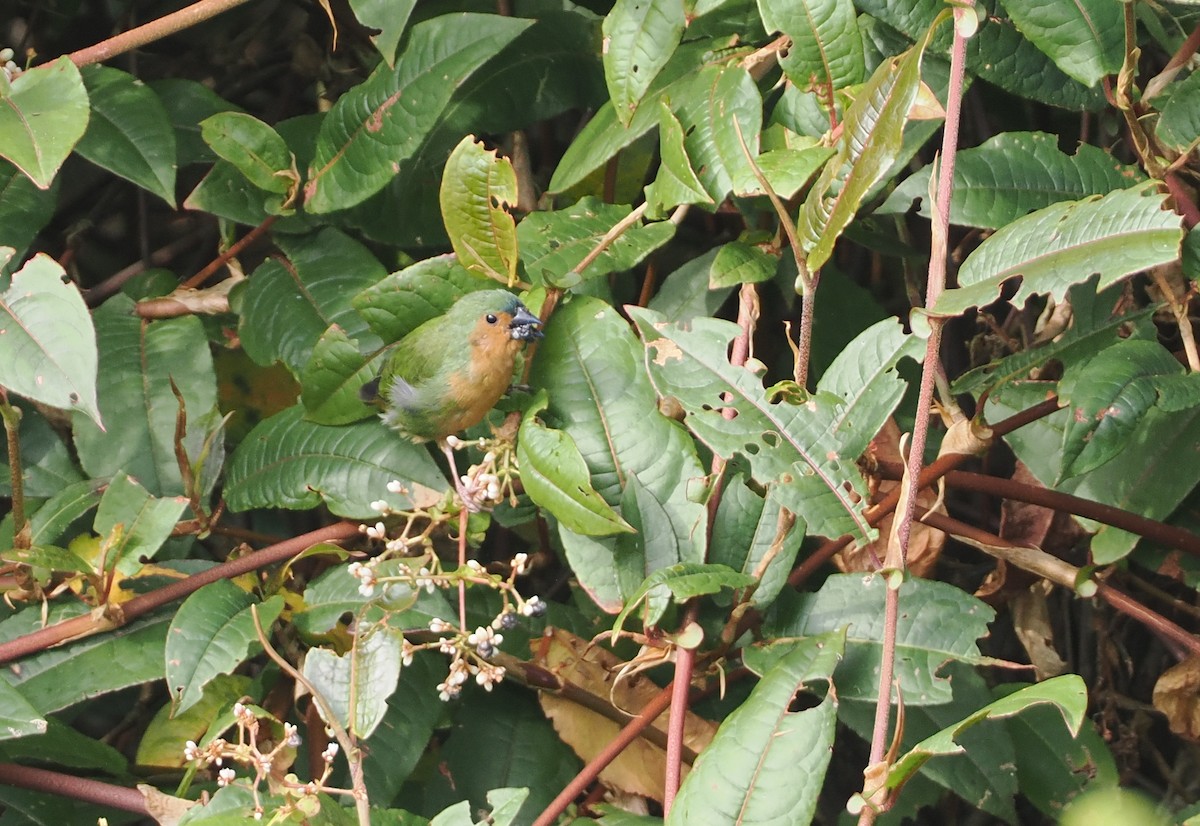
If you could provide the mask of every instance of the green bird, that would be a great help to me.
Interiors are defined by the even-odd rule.
[[[497,289],[469,293],[460,298],[447,313],[424,323],[395,344],[378,377],[361,387],[361,398],[380,407],[383,423],[415,442],[436,441],[448,459],[458,493],[467,507],[474,509],[462,486],[448,437],[480,422],[512,383],[515,360],[527,342],[542,337],[541,322],[512,293]]]

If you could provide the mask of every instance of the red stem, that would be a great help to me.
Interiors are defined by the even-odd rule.
[[[0,784],[48,793],[60,797],[97,804],[147,817],[152,816],[142,794],[134,789],[52,771],[9,763],[0,763]]]

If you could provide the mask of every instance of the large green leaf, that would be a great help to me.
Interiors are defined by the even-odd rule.
[[[1156,125],[1155,134],[1158,139],[1180,150],[1188,149],[1200,136],[1200,73],[1194,72],[1184,80],[1174,84],[1169,89],[1170,95],[1162,106],[1161,115]]]
[[[409,18],[416,4],[416,0],[350,0],[350,6],[359,22],[368,28],[378,30],[376,34],[371,34],[370,38],[388,66],[394,66],[397,46],[406,29]]]
[[[850,0],[815,0],[798,4],[787,0],[759,0],[758,4],[765,28],[784,33],[792,39],[792,45],[781,57],[781,65],[789,80],[798,88],[805,89],[815,86],[824,90],[833,91],[862,81],[865,70],[862,43],[858,30],[854,5]]]
[[[4,286],[4,276],[23,261],[24,252],[39,231],[47,224],[54,212],[57,199],[55,190],[40,189],[14,165],[0,158],[0,247],[9,247],[15,250],[13,257],[0,265],[0,286]]]
[[[1178,377],[1187,381],[1193,389],[1200,387],[1178,362],[1158,342],[1120,340],[1081,364],[1068,369],[1060,382],[1059,398],[1070,410],[1063,436],[1062,463],[1055,487],[1065,479],[1089,472],[1112,460],[1125,449],[1147,413],[1159,399],[1159,386],[1163,379]]]
[[[371,623],[383,616],[381,609],[371,608],[376,603],[389,612],[407,611],[419,600],[425,601],[433,616],[450,615],[448,604],[440,592],[429,593],[414,590],[410,583],[412,570],[405,559],[389,559],[374,564],[373,568],[379,588],[371,588],[369,593],[363,593],[363,582],[349,573],[348,566],[334,566],[308,585],[304,592],[303,608],[294,614],[295,625],[304,635],[323,635],[348,616],[357,617],[358,621]],[[439,613],[443,605],[447,610],[446,614]]]
[[[516,173],[510,161],[487,149],[472,136],[466,136],[452,152],[443,171],[439,200],[442,217],[453,248],[460,264],[468,270],[512,287],[516,277],[517,253],[516,225],[509,209],[516,204],[518,197]]]
[[[324,120],[305,190],[307,211],[325,213],[354,206],[382,189],[392,179],[399,164],[411,157],[438,120],[454,92],[476,70],[522,32],[532,21],[494,15],[466,13],[437,17],[414,26],[393,69],[382,63],[368,79],[341,97]]]
[[[99,424],[101,417],[97,404],[97,346],[91,318],[77,287],[67,277],[61,266],[45,254],[38,254],[14,275],[8,289],[0,295],[0,384],[13,392],[58,408],[80,411]],[[9,248],[0,248],[0,262],[6,262],[13,251]]]
[[[1073,110],[1100,108],[1104,102],[1103,92],[1098,86],[1090,89],[1067,75],[1043,52],[1021,34],[1012,21],[994,3],[988,3],[980,31],[967,41],[967,66],[972,73],[1018,96]],[[914,41],[924,37],[936,16],[947,7],[942,0],[912,0],[906,3],[895,3],[888,0],[857,0],[856,5],[861,12],[881,20]],[[940,33],[932,47],[939,51],[948,50],[950,35],[948,27]]]
[[[681,604],[695,597],[718,593],[724,589],[738,589],[752,585],[756,581],[753,576],[720,564],[682,563],[653,571],[630,596],[625,606],[614,620],[612,635],[615,644],[627,618],[645,601],[649,607],[644,616],[644,625],[649,626],[656,624],[669,600]]]
[[[22,659],[20,669],[7,673],[7,680],[43,715],[131,686],[163,679],[163,651],[170,614],[160,614],[143,618],[107,633],[87,637]],[[35,606],[33,610],[26,610],[0,624],[0,639],[9,640],[30,633],[43,625],[42,612]],[[69,613],[50,611],[50,623],[87,612],[86,607],[77,602]]]
[[[342,656],[323,648],[312,648],[305,656],[303,673],[329,705],[338,722],[357,737],[369,738],[386,714],[388,699],[396,689],[401,670],[401,637],[383,624],[369,626],[359,625],[353,646]]]
[[[761,608],[770,605],[782,590],[805,535],[805,527],[802,521],[790,517],[775,498],[762,496],[751,489],[743,475],[736,475],[725,481],[718,510],[713,522],[708,562],[722,564],[742,573],[754,575],[766,564],[751,599],[751,603]]]
[[[635,266],[650,253],[668,242],[673,236],[675,228],[671,222],[638,223],[624,232],[579,274],[571,272],[612,228],[631,212],[629,206],[606,204],[588,196],[567,209],[549,212],[541,211],[532,213],[518,225],[517,236],[520,243],[522,270],[532,283],[569,288],[578,285],[580,281],[630,269]]]
[[[1154,406],[1145,416],[1140,426],[1131,435],[1125,448],[1129,455],[1139,457],[1136,467],[1127,462],[1109,462],[1084,475],[1066,480],[1056,489],[1154,519],[1165,519],[1200,482],[1200,463],[1193,461],[1194,445],[1200,441],[1200,406],[1172,413]],[[1069,412],[1065,409],[1021,428],[1006,436],[1005,441],[1042,484],[1050,486],[1060,473],[1064,432],[1069,420]],[[1057,390],[1057,382],[1010,382],[989,397],[988,420],[997,421],[1041,402]],[[1121,559],[1133,549],[1139,538],[1136,534],[1086,521],[1091,529],[1100,531],[1091,539],[1091,555],[1096,564],[1107,564]]]
[[[409,160],[401,164],[397,175],[381,193],[347,213],[347,220],[369,238],[404,247],[445,247],[445,228],[437,207],[442,164],[464,134],[493,135],[526,129],[571,109],[590,110],[600,106],[606,98],[600,56],[600,20],[574,12],[553,11],[545,13],[475,72],[454,93],[444,112]]]
[[[63,56],[52,62],[25,71],[10,82],[6,73],[0,73],[0,155],[8,159],[42,189],[48,188],[62,164],[85,132],[89,118],[88,96],[80,72],[69,57]]]
[[[1059,151],[1054,135],[1041,132],[1005,132],[991,138],[977,147],[959,151],[956,158],[950,221],[955,224],[992,229],[999,228],[1037,210],[1061,201],[1106,194],[1144,179],[1144,174],[1138,168],[1115,163],[1110,153],[1088,144],[1081,144],[1073,155]],[[931,166],[926,166],[905,180],[877,210],[876,214],[907,212],[915,200],[920,203],[919,213],[927,218],[932,215],[928,197]]]
[[[1048,293],[1061,301],[1069,287],[1099,273],[1098,289],[1103,289],[1129,274],[1177,260],[1183,235],[1180,216],[1163,208],[1166,196],[1154,193],[1148,184],[1082,200],[1057,203],[1011,223],[985,240],[963,263],[958,278],[960,288],[944,291],[933,310],[940,315],[955,315],[967,309],[988,304],[996,298],[1004,282],[1017,275],[1023,276],[1023,283],[1011,302],[1021,308],[1033,294]]]
[[[921,62],[927,39],[923,40],[899,57],[883,62],[863,87],[844,116],[842,136],[836,155],[829,160],[802,205],[797,222],[797,231],[810,271],[817,271],[831,256],[835,242],[853,219],[866,195],[888,171],[901,150],[904,127],[920,86]]]
[[[399,680],[396,690],[387,700],[387,709],[370,739],[365,743],[363,763],[366,787],[371,800],[383,805],[394,799],[424,755],[437,725],[446,710],[438,695],[437,684],[446,678],[445,658],[435,652],[417,653],[411,665],[403,665],[403,678]]]
[[[884,604],[887,585],[882,576],[864,578],[860,573],[831,575],[817,592],[795,596],[785,593],[774,603],[763,628],[767,649],[787,650],[797,639],[848,627],[846,655],[835,676],[840,697],[874,701],[878,691],[878,672],[884,637]],[[977,665],[982,659],[975,640],[987,634],[987,626],[996,614],[989,606],[954,586],[939,582],[911,578],[900,587],[900,611],[905,620],[898,628],[895,674],[906,706],[934,705],[951,701],[951,682],[940,673],[944,663],[951,659]]]
[[[1095,86],[1104,76],[1116,74],[1122,65],[1125,43],[1122,6],[1103,0],[1002,0],[1002,5],[1021,33],[1051,58],[1063,72],[1086,86]]]
[[[684,128],[665,101],[659,100],[660,165],[654,182],[646,187],[645,196],[650,206],[649,214],[653,217],[659,217],[679,204],[695,204],[714,205],[714,200],[706,191],[687,155]]]
[[[194,464],[213,423],[210,414],[216,406],[216,379],[207,337],[198,318],[190,317],[145,323],[133,313],[133,301],[123,296],[114,296],[94,313],[100,360],[106,367],[98,376],[98,403],[108,430],[102,430],[84,417],[75,415],[74,436],[82,467],[93,477],[101,479],[125,471],[157,497],[185,494],[175,448],[175,434],[179,403],[171,389],[172,380],[185,400],[188,422],[184,448]]]
[[[667,65],[654,79],[628,125],[624,125],[617,117],[614,104],[610,101],[601,106],[572,142],[560,159],[548,187],[549,192],[561,192],[572,188],[602,167],[621,150],[629,146],[655,128],[659,121],[659,111],[651,104],[668,94],[668,101],[676,96],[676,90],[690,83],[693,75],[708,59],[715,44],[710,40],[702,39],[681,44]]]
[[[26,737],[46,733],[48,722],[22,694],[15,689],[5,677],[0,677],[0,740]]]
[[[578,448],[567,432],[548,428],[537,419],[536,413],[545,406],[543,397],[542,403],[533,405],[526,413],[518,435],[517,450],[522,485],[532,501],[549,512],[562,526],[576,533],[591,536],[603,536],[634,530],[605,501],[592,487],[587,466]]]
[[[95,521],[95,530],[102,537],[116,540],[111,546],[105,561],[106,568],[131,575],[142,567],[142,559],[152,558],[171,534],[188,501],[185,497],[156,498],[152,496],[135,480],[120,471],[109,484],[100,501]]]
[[[146,84],[158,97],[174,129],[177,163],[179,168],[202,162],[210,163],[219,159],[202,139],[200,123],[209,117],[220,112],[237,111],[236,106],[218,95],[202,83],[184,78],[174,77],[155,80]]]
[[[326,228],[316,233],[298,237],[282,237],[277,241],[289,259],[287,264],[271,259],[256,269],[242,295],[239,328],[241,342],[248,355],[259,364],[268,365],[277,360],[283,362],[297,377],[303,372],[317,342],[330,326],[336,324],[363,349],[369,351],[382,345],[350,302],[357,293],[381,280],[387,274],[379,261],[361,244],[334,228]]]
[[[679,42],[687,24],[683,2],[654,2],[650,0],[617,0],[604,20],[603,29],[605,40],[603,59],[606,82],[617,118],[627,126],[643,97],[658,74],[666,66]]]
[[[83,68],[82,76],[89,97],[91,112],[86,131],[75,150],[86,159],[158,196],[173,207],[176,203],[175,194],[176,155],[175,134],[168,115],[158,96],[134,77],[116,69],[97,65]]]
[[[356,342],[348,337],[338,325],[332,325],[317,342],[300,378],[302,386],[301,401],[305,408],[307,419],[318,424],[331,425],[349,424],[369,417],[378,411],[361,401],[360,391],[364,384],[377,376],[387,350],[379,350],[373,356],[362,353]]]
[[[728,362],[727,347],[740,329],[727,321],[698,317],[686,326],[665,323],[658,315],[646,309],[628,308],[645,344],[645,364],[660,395],[677,399],[687,413],[685,424],[715,453],[728,460],[738,455],[745,457],[757,482],[771,488],[771,494],[807,523],[810,534],[833,537],[852,532],[861,542],[874,535],[863,515],[867,487],[856,464],[859,453],[876,431],[844,418],[842,397],[822,391],[801,404],[773,400],[757,374]],[[873,418],[890,413],[882,404],[874,403]],[[733,408],[738,414],[732,419],[722,415],[722,408]],[[838,421],[849,426],[837,429]]]
[[[387,485],[394,478],[411,488],[417,486],[441,491],[447,484],[425,448],[404,440],[375,420],[339,427],[314,424],[303,420],[303,407],[296,405],[260,423],[240,444],[231,459],[225,492],[226,501],[233,511],[274,507],[297,509],[313,508],[323,503],[334,513],[350,518],[371,518],[376,514],[370,503],[382,499],[396,509],[412,508],[414,497],[388,492]]]
[[[956,741],[963,731],[986,720],[1010,717],[1038,704],[1051,704],[1057,706],[1070,729],[1076,732],[1082,724],[1087,708],[1087,689],[1079,675],[1069,674],[1026,687],[993,702],[955,724],[924,740],[898,759],[891,767],[883,784],[890,789],[898,788],[929,759],[936,756],[962,753],[963,749]],[[868,795],[874,790],[868,789]]]
[[[229,674],[247,658],[261,651],[251,609],[255,605],[261,626],[266,634],[284,607],[282,597],[277,595],[259,604],[253,596],[227,580],[219,580],[203,587],[189,596],[178,609],[171,621],[164,652],[166,681],[174,706],[173,714],[184,712],[202,699],[204,687],[218,675]]]
[[[655,392],[640,365],[642,349],[628,326],[610,305],[592,298],[576,297],[554,315],[547,327],[545,339],[533,363],[531,383],[546,390],[550,404],[543,416],[547,424],[569,433],[587,463],[593,488],[639,533],[600,538],[583,536],[560,525],[559,530],[569,562],[585,590],[602,607],[615,614],[649,573],[679,562],[701,562],[707,510],[698,502],[705,475],[689,436],[675,423],[658,412]]]
[[[735,64],[717,64],[704,67],[689,83],[669,93],[669,102],[684,131],[684,147],[693,169],[710,198],[718,204],[731,194],[740,194],[757,191],[758,183],[746,154],[757,158],[762,120],[762,98],[747,69]]]
[[[25,495],[36,499],[52,497],[67,486],[83,480],[83,475],[75,461],[66,441],[65,435],[56,431],[46,418],[33,409],[23,409],[18,436],[20,442],[21,462],[24,473],[24,487]],[[0,462],[0,497],[11,497],[11,473],[8,464]],[[0,457],[7,459],[7,439],[4,445],[0,445]]]
[[[711,743],[704,749],[680,789],[666,823],[671,826],[742,823],[808,824],[812,819],[832,753],[838,701],[830,680],[845,645],[843,632],[836,631],[804,640],[770,666],[747,699],[723,721]],[[797,692],[805,689],[820,696],[820,702],[797,712],[791,709]],[[814,683],[822,685],[824,690],[814,691]]]
[[[299,186],[295,159],[283,138],[271,127],[253,116],[238,112],[227,111],[212,115],[200,123],[201,136],[216,155],[232,164],[253,184],[260,189],[278,194],[287,194]]]
[[[454,303],[467,292],[481,289],[494,288],[494,284],[466,270],[452,254],[426,258],[373,284],[352,298],[351,303],[372,330],[385,342],[396,342],[423,323],[447,312]]]

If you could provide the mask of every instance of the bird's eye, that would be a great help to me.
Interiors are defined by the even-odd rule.
[[[492,314],[487,314],[486,319],[487,323],[492,324],[496,324],[498,320],[496,315]]]

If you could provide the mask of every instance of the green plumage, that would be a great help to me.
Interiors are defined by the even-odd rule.
[[[511,292],[496,289],[469,293],[458,300],[446,314],[424,323],[395,344],[377,380],[363,387],[363,397],[383,407],[381,418],[390,427],[415,441],[441,440],[479,422],[511,384],[515,358],[527,341],[541,337],[540,323]]]

